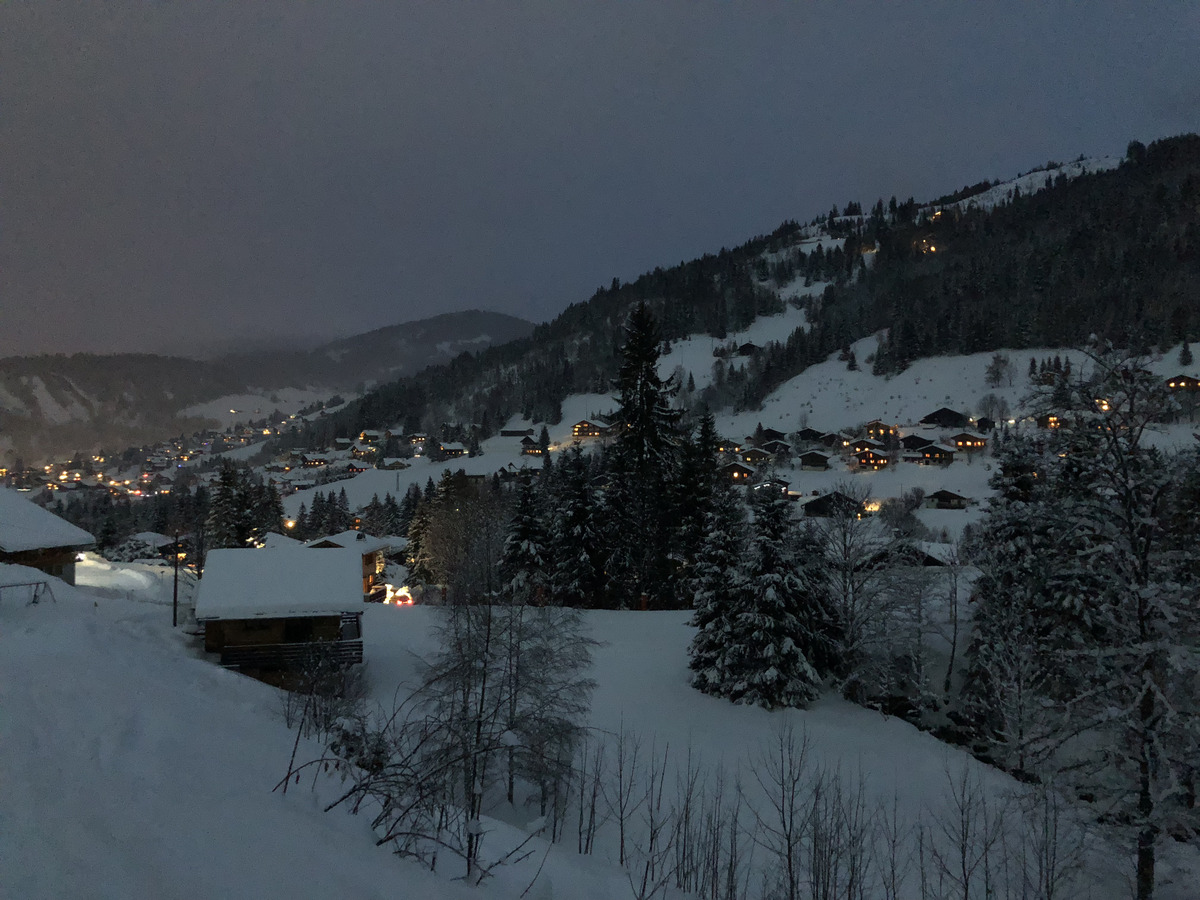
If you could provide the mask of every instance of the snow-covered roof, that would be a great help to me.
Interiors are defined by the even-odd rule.
[[[269,549],[290,548],[295,549],[303,547],[303,542],[284,535],[272,532],[267,534],[263,543],[263,549]]]
[[[300,549],[281,547],[272,552],[249,549],[217,549],[208,554],[196,602],[195,612],[197,620],[216,619],[279,618],[360,612],[363,608],[361,556],[356,552],[338,549],[312,554]]]
[[[89,533],[40,507],[15,491],[0,488],[0,551],[12,553],[48,548],[71,547],[86,547],[95,543],[95,538]]]
[[[158,533],[146,531],[132,535],[133,539],[141,542],[154,549],[160,549],[165,546],[173,544],[175,539],[172,537]]]
[[[348,530],[335,535],[321,537],[308,542],[304,546],[308,548],[329,549],[327,545],[332,544],[338,547],[353,549],[358,553],[363,555],[388,548],[389,543],[356,530]]]

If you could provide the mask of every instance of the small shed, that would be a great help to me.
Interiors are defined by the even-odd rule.
[[[18,492],[0,488],[0,562],[30,567],[74,585],[76,553],[95,546],[95,538],[89,533],[37,505]]]
[[[361,589],[361,556],[352,550],[332,549],[317,553],[281,547],[271,551],[248,549],[218,549],[209,552],[198,592],[194,614],[204,628],[206,651],[220,654],[220,664],[276,685],[285,685],[319,655],[342,667],[362,662],[361,617],[364,605]]]

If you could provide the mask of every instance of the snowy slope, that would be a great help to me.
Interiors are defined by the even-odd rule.
[[[1061,175],[1069,179],[1076,178],[1084,174],[1110,170],[1120,165],[1122,158],[1111,156],[1078,160],[1028,173],[1008,181],[996,184],[988,190],[952,204],[946,204],[943,208],[960,208],[976,207],[982,209],[990,209],[1010,199],[1012,191],[1016,188],[1024,195],[1035,193],[1045,188],[1047,177],[1052,181]]]
[[[169,610],[154,589],[129,601],[55,583],[55,601],[30,605],[9,591],[0,601],[0,709],[4,710],[0,768],[4,775],[4,801],[0,806],[0,897],[306,898],[352,897],[495,898],[519,896],[532,883],[531,898],[628,897],[629,885],[614,862],[615,834],[602,828],[594,857],[578,857],[570,840],[551,847],[535,840],[535,855],[471,892],[454,881],[455,868],[433,875],[376,847],[365,818],[321,811],[337,784],[305,780],[284,795],[271,792],[286,768],[294,737],[281,722],[277,690],[214,666],[182,629],[171,630]],[[686,613],[588,613],[588,625],[601,644],[595,652],[594,735],[637,732],[646,747],[680,764],[690,750],[708,772],[744,770],[784,722],[805,732],[814,763],[862,780],[867,803],[894,803],[906,818],[944,808],[948,776],[965,766],[994,801],[1021,790],[1014,781],[899,721],[827,697],[809,709],[778,712],[735,706],[694,692],[686,685]],[[363,626],[373,695],[386,709],[413,681],[420,661],[432,650],[432,608],[371,607]],[[1095,898],[1122,896],[1121,855],[1097,843],[1088,870]],[[1168,848],[1161,868],[1164,900],[1190,897],[1184,857]],[[519,827],[487,820],[486,853],[498,856],[524,837]],[[301,742],[299,758],[313,756],[316,746]]]

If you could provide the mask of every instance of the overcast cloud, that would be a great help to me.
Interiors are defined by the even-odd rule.
[[[454,309],[489,308],[543,321],[607,283],[743,241],[790,218],[807,220],[835,203],[910,195],[922,200],[984,178],[1008,177],[1053,158],[1122,153],[1129,142],[1200,129],[1200,4],[1024,3],[555,3],[5,3],[0,16],[0,353],[146,350],[295,335],[338,336]]]

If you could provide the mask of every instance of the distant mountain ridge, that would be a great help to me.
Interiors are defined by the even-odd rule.
[[[247,385],[263,388],[319,386],[340,390],[389,381],[415,373],[429,366],[447,362],[463,352],[477,350],[529,336],[534,328],[533,323],[504,313],[476,310],[441,314],[425,319],[379,328],[369,332],[329,342],[308,350],[226,354],[215,359],[213,363],[237,373]]]
[[[429,366],[445,363],[464,351],[481,349],[531,334],[534,324],[505,314],[474,310],[445,314],[377,329],[368,333],[340,339],[313,349],[230,355],[207,361],[152,354],[63,354],[0,358],[0,464],[21,457],[27,462],[72,453],[142,444],[208,427],[207,419],[181,416],[181,411],[222,397],[252,391],[298,387],[337,393],[414,374]]]

